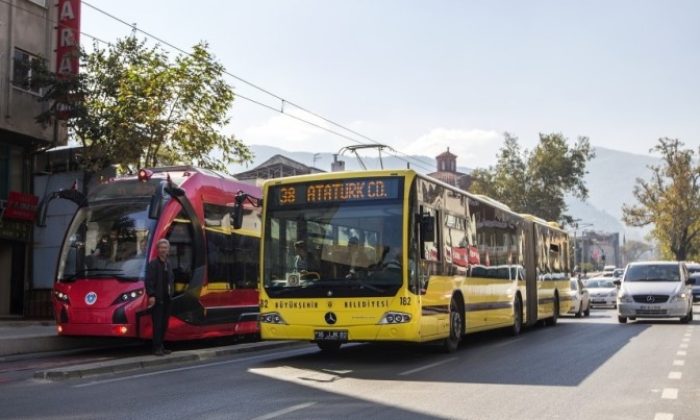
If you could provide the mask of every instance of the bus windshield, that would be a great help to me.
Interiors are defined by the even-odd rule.
[[[148,210],[149,201],[144,200],[136,201],[110,200],[104,203],[93,204],[79,209],[68,231],[59,262],[57,281],[68,282],[84,278],[96,279],[101,278],[114,278],[133,281],[143,278],[149,243],[156,222],[148,217]]]
[[[270,297],[346,297],[393,296],[402,285],[402,205],[399,199],[373,202],[347,202],[288,208],[277,208],[268,210],[266,219],[264,273],[264,287]]]

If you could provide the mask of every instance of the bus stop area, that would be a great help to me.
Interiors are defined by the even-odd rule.
[[[123,345],[124,341],[117,341],[113,339],[86,337],[63,337],[57,335],[55,322],[51,320],[36,321],[32,320],[13,320],[0,320],[0,358],[35,353],[51,352],[112,346]]]

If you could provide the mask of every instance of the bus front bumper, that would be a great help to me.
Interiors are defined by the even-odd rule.
[[[396,341],[420,341],[419,331],[416,325],[412,323],[400,324],[372,325],[357,325],[342,327],[330,327],[326,325],[294,325],[261,323],[261,338],[265,340],[292,340],[317,341],[317,334],[322,334],[325,332],[338,332],[330,335],[344,337],[343,332],[347,333],[347,339],[341,339],[342,342]]]

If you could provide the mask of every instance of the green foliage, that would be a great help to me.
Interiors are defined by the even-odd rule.
[[[634,262],[639,260],[643,255],[648,253],[653,250],[653,247],[649,244],[645,242],[633,240],[627,240],[621,248],[622,254],[625,262]]]
[[[700,257],[700,166],[695,157],[695,151],[691,149],[684,149],[684,144],[677,139],[661,138],[658,143],[651,151],[661,153],[663,160],[662,164],[649,167],[652,172],[651,179],[647,181],[638,178],[634,190],[634,196],[638,201],[637,205],[623,205],[623,219],[628,225],[637,227],[654,224],[652,235],[659,243],[663,257],[684,260]]]
[[[492,197],[506,204],[516,212],[532,214],[545,219],[569,223],[573,222],[571,216],[565,214],[566,210],[565,197],[567,193],[583,199],[587,198],[588,192],[584,180],[587,162],[594,157],[588,138],[580,136],[573,147],[569,147],[567,139],[561,134],[540,134],[540,141],[532,151],[521,150],[517,138],[505,133],[505,142],[499,153],[496,165],[485,169],[479,169],[472,172],[472,191]]]
[[[81,55],[81,75],[64,79],[48,72],[42,73],[42,84],[47,87],[43,100],[52,104],[50,109],[36,118],[43,123],[51,122],[63,110],[68,109],[70,117],[67,121],[69,132],[84,148],[83,163],[87,171],[96,171],[110,164],[118,164],[127,169],[177,164],[191,164],[212,169],[225,170],[227,163],[249,161],[252,156],[248,147],[235,137],[222,134],[220,130],[229,122],[228,112],[234,100],[233,90],[223,79],[224,69],[209,52],[206,43],[195,45],[189,55],[179,55],[173,60],[158,46],[150,47],[132,35],[103,49],[96,44],[92,53]]]

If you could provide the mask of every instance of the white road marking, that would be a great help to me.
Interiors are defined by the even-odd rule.
[[[677,399],[678,397],[678,389],[672,388],[667,388],[663,389],[661,398],[666,399]]]
[[[685,365],[685,361],[683,360],[674,360],[673,363],[674,366],[683,366]]]
[[[654,419],[655,420],[672,420],[674,419],[674,415],[670,413],[656,413]]]
[[[679,350],[678,352],[677,350],[677,355],[680,356],[685,356],[687,355],[687,351],[683,350]]]
[[[683,338],[682,341],[684,342],[688,342],[691,340],[688,338]]]
[[[690,333],[686,333],[685,332],[684,337],[690,337],[693,335]]]
[[[684,348],[687,349],[689,345],[686,343],[682,343],[681,345],[680,343],[680,348]]]
[[[682,377],[682,372],[676,371],[671,371],[668,376],[669,379],[681,379]]]
[[[411,375],[411,374],[415,373],[435,367],[458,359],[455,357],[452,358],[446,359],[441,361],[430,364],[417,368],[399,373],[398,375],[401,376]]]
[[[170,369],[134,375],[110,379],[100,380],[74,385],[71,387],[75,388],[79,388],[117,382],[145,377],[155,376],[157,375],[196,369],[229,364],[233,364],[241,362],[264,358],[270,356],[270,352],[269,354],[248,357],[244,358],[196,365]],[[300,350],[292,350],[281,353],[282,354],[288,353],[292,355],[295,353],[304,353]]]
[[[316,402],[310,402],[296,405],[283,409],[273,412],[267,414],[262,416],[256,417],[252,420],[267,420],[282,416],[299,410],[307,408],[316,404]]]

